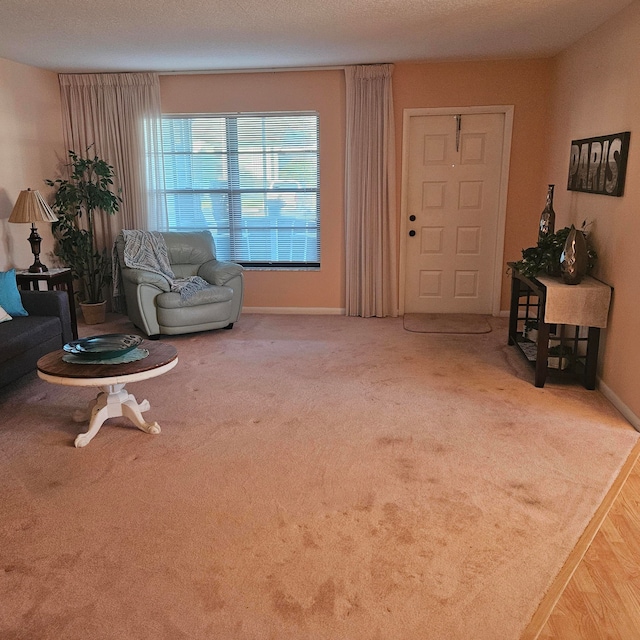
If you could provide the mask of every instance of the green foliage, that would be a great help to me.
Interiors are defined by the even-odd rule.
[[[59,220],[51,225],[56,242],[55,254],[72,269],[74,277],[81,281],[83,302],[95,303],[104,301],[103,288],[110,282],[111,276],[110,258],[106,249],[98,251],[94,230],[94,214],[101,212],[108,215],[114,215],[119,209],[121,198],[112,191],[114,172],[112,166],[95,156],[91,158],[83,158],[73,151],[69,151],[71,175],[69,180],[45,180],[46,184],[56,188],[55,201],[52,207]],[[84,215],[85,220],[82,226],[80,222]]]
[[[564,227],[556,232],[540,239],[535,247],[530,247],[522,250],[522,259],[515,263],[515,268],[523,275],[531,278],[543,274],[555,276],[560,275],[560,266],[561,256],[571,227]],[[588,256],[589,260],[588,267],[588,273],[593,268],[597,259],[597,253],[589,241],[589,237],[586,233]],[[582,228],[583,232],[587,224],[583,222]]]
[[[548,349],[548,357],[568,357],[573,355],[573,350],[571,346],[564,344],[560,344],[553,346]]]

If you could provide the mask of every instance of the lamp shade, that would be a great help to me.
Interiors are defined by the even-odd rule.
[[[20,192],[17,200],[8,220],[13,223],[33,223],[45,221],[48,222],[53,222],[57,221],[57,217],[41,195],[39,191],[27,189]]]
[[[42,264],[39,259],[41,243],[42,238],[38,234],[35,222],[56,222],[58,218],[51,209],[39,192],[28,189],[20,192],[17,200],[8,220],[13,223],[31,223],[31,233],[28,239],[34,256],[34,263],[29,267],[29,271],[35,273],[40,273],[48,271],[46,265]]]

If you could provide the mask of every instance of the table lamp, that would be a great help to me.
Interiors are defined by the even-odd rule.
[[[56,216],[39,192],[28,189],[20,192],[17,200],[8,221],[12,223],[31,223],[31,233],[28,239],[34,256],[34,263],[29,267],[28,271],[32,273],[38,273],[47,272],[48,268],[40,262],[39,258],[41,242],[42,238],[38,234],[35,224],[37,222],[54,222],[58,220]]]

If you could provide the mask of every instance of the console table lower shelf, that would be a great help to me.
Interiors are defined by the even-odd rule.
[[[535,368],[534,383],[536,387],[543,387],[550,371],[576,375],[587,389],[595,389],[600,333],[600,329],[606,327],[612,291],[611,287],[593,278],[587,277],[579,285],[566,285],[558,278],[543,276],[529,278],[518,272],[513,263],[507,263],[511,270],[512,281],[508,344],[516,346],[523,355]]]

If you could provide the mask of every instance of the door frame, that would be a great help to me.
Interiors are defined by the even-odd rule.
[[[411,117],[451,115],[492,114],[496,113],[504,114],[504,123],[503,142],[497,225],[496,230],[496,245],[494,249],[495,261],[492,292],[492,316],[499,316],[501,311],[501,298],[503,274],[504,247],[506,216],[514,109],[514,105],[495,105],[491,106],[424,108],[403,109],[402,170],[401,199],[401,221],[400,228],[401,238],[399,250],[399,313],[404,316],[406,285],[406,256],[408,205],[407,189],[408,185],[409,124]]]

